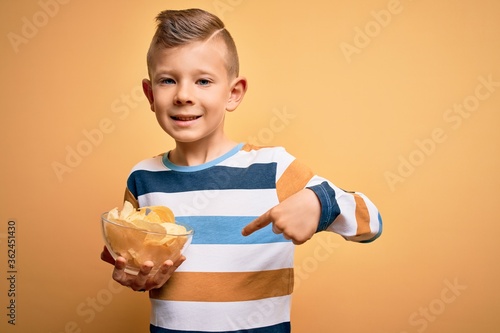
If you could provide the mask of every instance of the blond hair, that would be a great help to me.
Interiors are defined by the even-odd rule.
[[[228,75],[236,77],[239,75],[239,61],[236,46],[232,37],[225,27],[224,23],[216,16],[210,13],[200,9],[187,9],[183,10],[166,10],[159,13],[156,18],[157,23],[157,27],[148,51],[147,60],[148,70],[151,70],[153,52],[159,48],[173,48],[197,41],[205,41],[211,39],[223,41],[226,47],[226,67]]]

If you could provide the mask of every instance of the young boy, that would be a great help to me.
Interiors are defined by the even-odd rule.
[[[363,194],[343,191],[324,178],[319,177],[280,147],[258,147],[233,141],[224,134],[224,113],[234,111],[241,102],[247,89],[247,80],[239,75],[238,55],[232,37],[217,17],[199,9],[177,11],[164,11],[157,16],[158,25],[147,56],[149,79],[143,80],[143,89],[160,126],[175,140],[175,148],[165,153],[138,163],[129,175],[125,198],[138,206],[163,205],[172,209],[178,220],[194,227],[195,235],[184,256],[176,262],[166,261],[156,275],[148,276],[152,265],[145,264],[137,276],[124,273],[125,261],[122,257],[114,261],[105,249],[101,259],[114,264],[113,279],[134,290],[149,291],[152,307],[150,332],[253,332],[265,333],[290,332],[290,303],[293,286],[293,245],[304,243],[316,233],[325,230],[337,233],[349,241],[370,242],[381,234],[381,220],[377,209]]]

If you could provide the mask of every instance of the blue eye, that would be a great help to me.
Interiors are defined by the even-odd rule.
[[[200,79],[199,81],[198,79],[198,84],[202,86],[205,86],[210,84],[210,81],[206,79]]]
[[[169,78],[164,78],[166,79],[161,79],[161,83],[170,85],[171,84],[175,84],[175,81],[173,79]]]

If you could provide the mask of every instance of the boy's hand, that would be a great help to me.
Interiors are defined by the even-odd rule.
[[[317,229],[320,217],[321,207],[319,200],[314,192],[308,189],[303,189],[286,199],[276,206],[272,208],[243,228],[242,235],[247,236],[271,223],[273,224],[272,231],[277,234],[282,233],[285,238],[291,240],[296,245],[304,243],[314,235]]]
[[[172,260],[168,260],[161,265],[157,273],[153,276],[148,276],[153,266],[153,262],[147,260],[140,269],[139,273],[136,275],[129,274],[125,272],[126,263],[126,259],[122,257],[118,257],[115,261],[105,246],[100,258],[104,261],[114,265],[114,268],[112,276],[115,281],[136,291],[150,291],[148,290],[159,288],[164,285],[174,272],[186,259],[183,255],[173,263]]]

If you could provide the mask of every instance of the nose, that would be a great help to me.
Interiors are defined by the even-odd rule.
[[[174,104],[176,105],[193,104],[192,92],[190,88],[187,84],[178,84],[177,87],[178,87],[176,93],[174,97]]]

